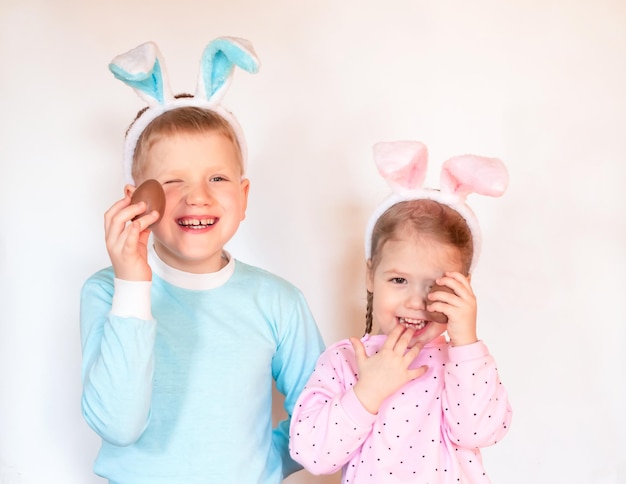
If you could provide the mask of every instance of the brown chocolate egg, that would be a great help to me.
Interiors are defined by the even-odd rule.
[[[446,315],[440,312],[430,312],[431,320],[440,323],[448,323],[448,319]],[[455,294],[453,290],[446,286],[439,285],[434,283],[429,292],[430,293],[441,291],[450,293]]]
[[[134,217],[133,220],[148,214],[154,210],[156,210],[159,214],[159,218],[154,223],[160,222],[165,208],[165,194],[161,184],[157,181],[153,179],[148,179],[136,188],[131,197],[131,205],[141,201],[145,202],[147,206],[145,212]]]

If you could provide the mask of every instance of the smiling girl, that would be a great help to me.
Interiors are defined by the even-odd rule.
[[[475,262],[479,236],[477,223],[463,201],[465,195],[415,189],[424,177],[414,175],[426,167],[426,150],[420,143],[377,144],[375,156],[382,174],[391,180],[396,192],[375,211],[366,233],[366,277],[367,297],[366,336],[338,342],[324,352],[296,405],[290,431],[292,456],[313,473],[333,473],[341,469],[344,483],[488,483],[479,449],[496,443],[507,433],[511,417],[511,410],[493,358],[476,334],[476,299],[470,283],[470,270]],[[500,183],[503,169],[498,160],[468,159],[475,169],[485,161],[497,175]],[[472,183],[463,177],[447,184],[451,187],[467,186]],[[398,179],[410,176],[410,185],[397,187]],[[373,326],[378,327],[378,334],[370,335]]]

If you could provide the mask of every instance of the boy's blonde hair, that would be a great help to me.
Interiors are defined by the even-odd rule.
[[[371,244],[371,257],[368,261],[368,272],[373,273],[380,263],[382,255],[382,249],[387,241],[394,239],[407,232],[411,233],[429,240],[448,245],[458,249],[462,264],[464,274],[468,275],[472,262],[474,249],[472,232],[465,219],[453,208],[433,200],[427,199],[416,199],[397,203],[385,211],[378,219],[372,231]],[[367,290],[366,333],[370,333],[372,329],[372,316],[373,294]]]
[[[243,156],[239,140],[233,127],[227,120],[215,111],[193,106],[186,106],[167,111],[151,121],[141,134],[138,139],[133,156],[132,169],[132,178],[138,180],[146,164],[148,152],[155,142],[165,136],[170,136],[181,133],[189,134],[206,133],[218,133],[229,139],[236,148],[240,167],[243,175]],[[142,115],[141,110],[133,123]],[[188,95],[179,95],[176,97],[192,97]]]

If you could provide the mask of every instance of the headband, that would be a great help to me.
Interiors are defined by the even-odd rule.
[[[128,131],[125,140],[123,156],[124,175],[127,182],[133,184],[132,171],[132,161],[138,139],[149,123],[165,112],[181,107],[192,106],[214,111],[224,118],[232,127],[237,137],[241,149],[243,170],[245,173],[247,157],[247,147],[242,129],[234,116],[220,104],[223,97],[231,82],[235,65],[250,73],[257,73],[260,64],[251,45],[247,40],[233,37],[221,37],[210,42],[206,47],[201,57],[200,70],[194,97],[176,99],[171,90],[163,56],[154,42],[147,42],[123,54],[116,56],[108,66],[114,76],[132,88],[148,104],[148,108],[137,118]]]
[[[467,196],[472,193],[495,197],[502,196],[508,185],[508,171],[500,159],[468,155],[453,157],[444,162],[442,167],[439,190],[422,187],[427,171],[428,153],[425,145],[416,141],[378,142],[373,148],[375,162],[380,174],[392,189],[392,193],[377,207],[367,223],[365,235],[365,254],[368,261],[371,257],[371,242],[373,229],[377,221],[386,210],[399,202],[422,199],[429,199],[450,207],[459,213],[467,223],[472,235],[474,248],[471,269],[475,267],[481,248],[481,233],[477,218],[465,201]]]

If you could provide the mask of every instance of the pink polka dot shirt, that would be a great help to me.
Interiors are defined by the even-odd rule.
[[[342,469],[342,484],[386,483],[463,483],[468,484],[489,483],[479,449],[496,443],[507,433],[511,418],[511,410],[505,389],[500,381],[495,362],[482,341],[469,345],[452,348],[442,335],[424,347],[411,366],[428,365],[428,371],[421,377],[408,383],[387,399],[376,415],[369,413],[362,405],[353,391],[358,375],[354,351],[347,339],[328,348],[319,359],[313,373],[295,406],[290,428],[290,454],[313,474],[330,474]],[[362,338],[368,355],[375,354],[387,336],[377,335]]]

